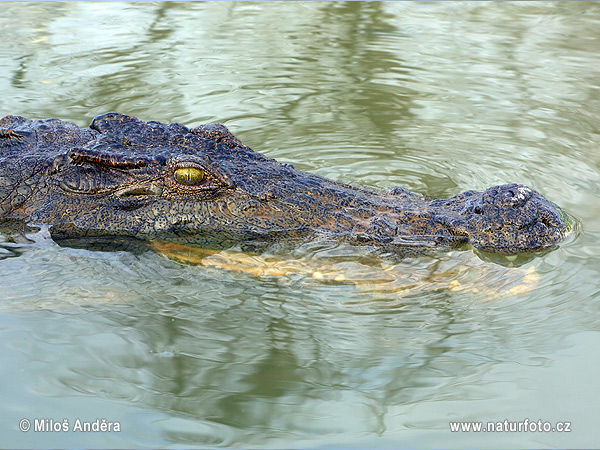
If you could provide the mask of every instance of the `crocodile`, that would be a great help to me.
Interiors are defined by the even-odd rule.
[[[515,183],[491,187],[481,192],[470,190],[446,199],[429,198],[398,186],[388,191],[370,187],[350,185],[296,169],[293,165],[279,162],[247,147],[222,124],[208,124],[190,128],[177,123],[166,124],[117,113],[96,116],[88,129],[57,119],[29,119],[12,115],[0,119],[0,223],[48,226],[53,239],[104,237],[110,240],[119,236],[147,241],[157,239],[201,245],[216,243],[294,241],[318,236],[399,253],[470,247],[486,252],[513,254],[555,247],[570,233],[570,217],[557,206],[529,187]]]

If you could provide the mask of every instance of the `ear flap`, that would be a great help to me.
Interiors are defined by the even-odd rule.
[[[67,153],[67,156],[73,163],[78,165],[87,163],[125,170],[135,169],[147,166],[151,163],[164,163],[164,159],[156,158],[145,158],[127,155],[116,152],[105,152],[92,149],[74,148]]]

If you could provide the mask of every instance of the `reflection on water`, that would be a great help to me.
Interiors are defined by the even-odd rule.
[[[569,434],[494,434],[494,446],[590,446],[599,436],[591,417],[598,417],[597,382],[584,374],[597,372],[599,246],[598,65],[600,6],[594,3],[411,3],[348,2],[316,3],[117,3],[6,3],[0,13],[4,44],[0,50],[0,114],[64,118],[85,127],[94,115],[114,110],[152,120],[190,124],[224,121],[245,143],[271,157],[344,182],[388,188],[397,185],[437,198],[508,182],[527,183],[580,219],[581,236],[531,260],[500,264],[470,250],[396,261],[361,253],[360,249],[307,243],[289,254],[242,255],[235,252],[183,263],[153,251],[99,251],[62,247],[41,236],[11,244],[5,231],[0,245],[0,346],[3,357],[0,432],[8,447],[298,446],[489,446],[490,437],[448,432],[449,420],[571,420],[575,431]],[[16,424],[23,417],[106,419],[122,423],[119,435],[20,433]],[[284,274],[268,273],[275,260]]]
[[[400,407],[418,407],[421,402],[471,398],[469,386],[487,374],[500,361],[514,361],[527,365],[538,364],[530,353],[547,352],[561,341],[534,324],[546,315],[545,323],[553,328],[561,323],[560,315],[538,312],[546,301],[533,299],[534,307],[518,296],[488,303],[475,294],[446,289],[428,290],[425,284],[410,295],[397,295],[374,288],[364,293],[347,284],[323,284],[311,278],[256,277],[225,270],[198,270],[198,266],[181,265],[150,252],[136,257],[126,252],[107,253],[58,248],[49,241],[47,248],[27,251],[1,268],[8,278],[36,261],[36,271],[13,283],[15,294],[4,295],[18,318],[41,326],[27,330],[30,354],[43,356],[37,365],[40,376],[36,377],[36,389],[43,395],[75,393],[125,403],[160,413],[164,440],[175,442],[201,442],[207,445],[236,445],[265,442],[265,429],[269,439],[301,437],[310,432],[333,437],[341,433],[383,433]],[[429,258],[395,268],[418,282],[418,272],[436,273]],[[427,428],[443,430],[440,416],[428,417],[417,412],[409,418]],[[474,265],[473,255],[465,251],[458,260]],[[13,331],[12,346],[23,348],[17,337],[26,331]],[[500,266],[492,266],[486,282],[493,281]],[[455,264],[448,259],[436,262],[439,266]],[[554,311],[568,307],[559,302]],[[530,308],[537,314],[528,318]],[[34,292],[45,293],[37,299]]]

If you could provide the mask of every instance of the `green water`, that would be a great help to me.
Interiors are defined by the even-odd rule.
[[[61,247],[38,234],[30,247],[0,252],[0,439],[2,447],[118,447],[594,447],[599,440],[600,257],[600,4],[579,2],[523,3],[3,3],[0,12],[0,114],[61,118],[86,127],[95,115],[115,110],[149,120],[195,124],[222,121],[246,144],[285,163],[345,182],[388,188],[399,185],[436,198],[511,181],[527,184],[567,210],[581,224],[577,238],[516,268],[486,261],[470,250],[397,262],[377,261],[356,249],[306,244],[289,257],[360,274],[361,283],[324,283],[307,274],[276,277],[180,263],[157,253],[103,252]],[[451,433],[449,421],[524,421],[571,422],[571,432]],[[120,432],[73,432],[75,420],[119,422]],[[34,432],[34,419],[67,420],[70,432]],[[27,433],[18,430],[24,417],[33,425]],[[527,269],[536,282],[523,282]]]

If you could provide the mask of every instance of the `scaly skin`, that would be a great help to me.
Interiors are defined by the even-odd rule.
[[[87,130],[57,119],[31,120],[16,116],[0,118],[0,222],[21,222],[36,225],[48,224],[53,238],[124,235],[143,239],[160,238],[178,242],[265,241],[312,236],[324,236],[401,252],[453,247],[467,242],[476,248],[492,252],[513,253],[543,249],[558,243],[569,233],[568,218],[559,208],[528,187],[514,184],[493,187],[481,192],[469,191],[447,199],[429,199],[400,188],[385,191],[335,182],[268,158],[244,145],[221,124],[204,125],[190,130],[182,125],[143,121],[127,115],[108,113],[95,118]],[[203,176],[201,180],[191,178],[194,174]]]

